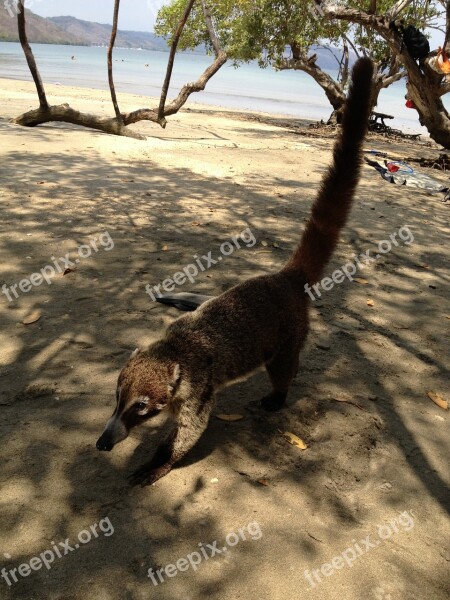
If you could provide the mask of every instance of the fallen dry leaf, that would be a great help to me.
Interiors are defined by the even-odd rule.
[[[169,249],[167,245],[163,245],[162,250],[163,251],[167,251]]]
[[[291,444],[303,450],[307,449],[307,446],[304,441],[294,434],[290,432],[283,432],[279,431],[285,439]]]
[[[261,245],[265,247],[268,246],[268,242],[264,240],[262,242],[261,240]]]
[[[269,480],[267,479],[258,479],[257,481],[260,485],[267,486],[269,485]]]
[[[436,393],[432,391],[428,391],[427,395],[434,403],[440,407],[445,410],[448,410],[448,402],[443,397]]]
[[[356,278],[355,276],[354,281],[362,285],[366,285],[370,283],[365,279],[357,277]]]
[[[243,415],[239,414],[219,414],[215,416],[220,420],[227,421],[238,421],[244,418]]]
[[[280,248],[279,244],[278,244],[275,242],[271,245],[275,248]]]
[[[375,306],[374,305],[374,301],[370,299],[368,300],[367,301],[367,305],[371,307]]]
[[[28,325],[34,323],[40,319],[42,315],[41,311],[39,310],[35,310],[26,317],[24,318],[22,322],[24,325]]]

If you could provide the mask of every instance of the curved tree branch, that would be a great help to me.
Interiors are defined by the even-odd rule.
[[[18,30],[20,42],[26,58],[28,66],[36,86],[38,96],[41,109],[47,109],[49,105],[47,100],[45,91],[37,66],[33,53],[28,41],[26,30],[26,21],[24,4],[25,0],[18,0],[18,12],[17,16],[18,22]]]
[[[222,51],[220,43],[217,35],[213,25],[211,13],[209,8],[205,0],[201,0],[202,8],[205,19],[206,24],[211,41],[217,57]]]
[[[395,20],[400,13],[409,5],[414,1],[412,0],[398,0],[394,6],[387,12],[388,17],[392,20]]]
[[[291,42],[291,46],[293,58],[289,59],[285,58],[280,58],[276,65],[277,70],[300,70],[306,73],[312,77],[324,91],[330,103],[333,107],[334,111],[340,111],[344,105],[346,97],[343,85],[339,84],[327,73],[320,68],[316,63],[317,55],[307,56],[295,42]]]
[[[202,74],[195,82],[189,83],[183,86],[178,95],[173,101],[164,108],[163,119],[165,122],[165,117],[177,113],[186,102],[192,93],[204,90],[207,83],[220,68],[227,62],[227,54],[222,51],[215,60]],[[149,120],[161,124],[161,119],[157,109],[146,108],[122,114],[125,125],[135,123],[141,120]]]
[[[189,0],[186,8],[181,20],[180,21],[172,39],[171,47],[167,67],[166,74],[161,93],[158,111],[158,118],[160,123],[164,128],[166,123],[164,118],[165,106],[173,68],[176,52],[180,37],[188,19],[194,4],[196,0]]]
[[[72,108],[67,104],[49,106],[45,109],[41,108],[29,111],[18,117],[13,120],[14,123],[25,126],[32,127],[48,122],[65,122],[102,131],[109,134],[119,135],[141,140],[147,139],[144,136],[127,128],[115,118],[99,117],[95,115],[87,113],[83,113]]]
[[[123,125],[122,116],[118,104],[114,83],[113,77],[112,60],[112,55],[116,37],[117,34],[120,0],[115,0],[114,5],[113,23],[112,25],[111,36],[107,54],[108,78],[112,102],[113,104],[117,120]]]

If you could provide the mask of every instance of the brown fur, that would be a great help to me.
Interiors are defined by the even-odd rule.
[[[197,311],[184,315],[169,326],[164,338],[132,357],[119,375],[117,407],[97,445],[101,449],[108,449],[125,437],[129,429],[167,407],[176,421],[176,426],[169,438],[158,448],[153,459],[135,472],[131,478],[131,482],[147,485],[162,477],[197,441],[207,426],[215,391],[265,365],[274,389],[261,402],[266,410],[277,410],[283,406],[292,380],[297,370],[299,354],[308,333],[308,300],[304,285],[316,282],[337,244],[339,233],[346,221],[359,178],[361,162],[361,148],[367,127],[373,66],[369,59],[360,59],[353,70],[352,85],[344,114],[342,131],[335,145],[332,163],[323,181],[312,210],[312,214],[298,247],[285,267],[277,273],[251,279],[234,287],[218,297],[204,303]]]

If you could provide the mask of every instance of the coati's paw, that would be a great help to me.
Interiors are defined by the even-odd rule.
[[[272,392],[260,400],[261,406],[264,410],[272,412],[280,410],[284,406],[287,394],[277,392]]]
[[[145,464],[136,470],[128,479],[130,484],[133,486],[141,485],[143,487],[151,485],[161,478],[169,472],[172,467],[168,465],[164,465],[160,467],[156,468],[152,468]]]

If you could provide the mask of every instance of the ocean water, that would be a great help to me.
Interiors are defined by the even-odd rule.
[[[311,77],[301,72],[285,71],[277,72],[270,68],[262,69],[253,63],[236,68],[227,63],[210,81],[205,91],[191,96],[187,104],[199,103],[228,108],[248,110],[308,119],[327,119],[331,112],[331,107],[324,93]],[[92,88],[107,89],[106,48],[36,44],[32,44],[33,51],[44,82]],[[116,48],[114,52],[114,78],[119,101],[121,92],[158,96],[164,78],[168,55],[164,52]],[[377,111],[392,115],[396,118],[388,123],[392,126],[410,132],[427,133],[425,128],[421,127],[415,110],[406,108],[404,98],[406,91],[404,82],[398,82],[381,92]],[[176,58],[169,95],[169,99],[177,94],[184,83],[196,80],[212,59],[198,54],[179,54]],[[20,44],[0,42],[0,77],[32,81]]]

